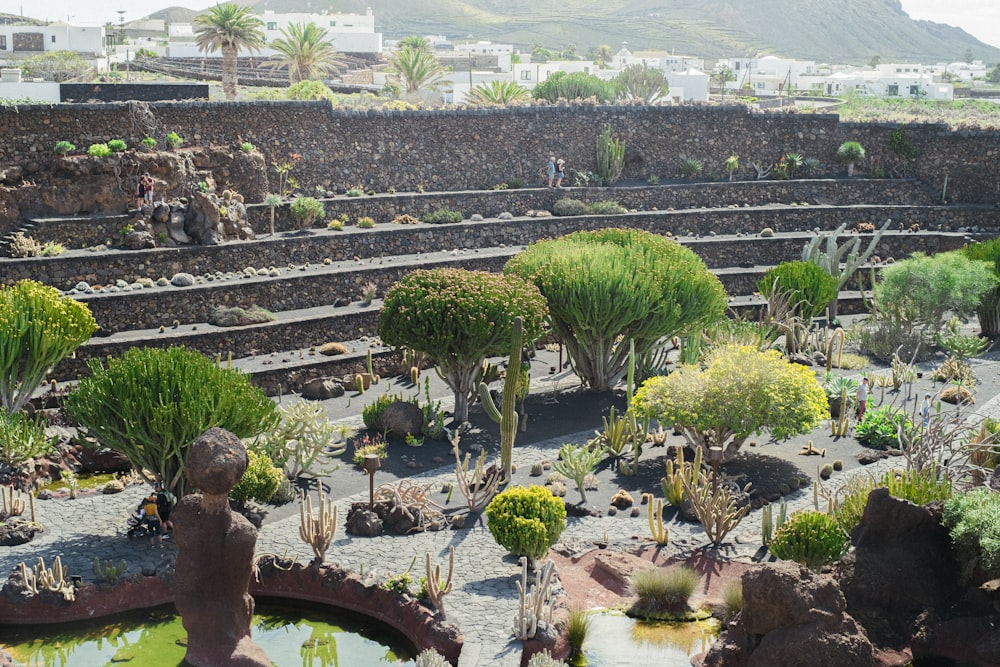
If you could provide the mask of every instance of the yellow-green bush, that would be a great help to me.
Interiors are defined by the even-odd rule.
[[[248,466],[241,478],[230,492],[230,498],[241,503],[250,500],[254,500],[265,503],[270,501],[276,493],[284,478],[282,470],[275,466],[267,455],[248,450]]]
[[[489,504],[486,509],[489,530],[499,545],[507,549],[515,556],[526,556],[532,563],[544,557],[548,550],[558,539],[566,526],[566,510],[563,502],[557,498],[545,487],[532,485],[528,487],[512,487],[498,494]]]

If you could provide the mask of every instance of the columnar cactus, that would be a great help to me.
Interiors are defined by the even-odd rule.
[[[484,408],[491,419],[500,425],[501,437],[501,466],[503,481],[511,480],[512,452],[517,430],[519,417],[516,410],[515,400],[522,370],[521,361],[521,353],[523,346],[523,325],[521,317],[516,317],[512,324],[511,350],[507,365],[505,380],[501,398],[501,405],[498,410],[485,383],[479,383],[479,392]]]

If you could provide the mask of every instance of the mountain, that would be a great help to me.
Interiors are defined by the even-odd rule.
[[[708,58],[770,54],[828,62],[867,63],[876,55],[884,62],[901,61],[931,62],[964,60],[968,54],[987,63],[1000,62],[1000,49],[983,43],[957,27],[925,21],[914,21],[905,13],[899,0],[596,0],[474,0],[338,0],[330,4],[330,11],[364,13],[369,6],[375,14],[377,29],[391,38],[414,34],[443,34],[454,40],[471,38],[511,44],[524,50],[536,43],[551,49],[561,49],[572,42],[581,54],[602,43],[617,51],[624,41],[630,50],[655,49]],[[309,0],[254,0],[248,4],[259,11],[306,12],[317,5]]]

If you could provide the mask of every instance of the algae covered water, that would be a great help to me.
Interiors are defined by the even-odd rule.
[[[171,605],[87,622],[50,627],[44,626],[5,626],[0,633],[0,644],[16,661],[30,667],[182,667],[188,664],[184,661],[186,632]],[[385,665],[412,665],[415,651],[406,638],[373,620],[314,605],[266,600],[258,603],[252,629],[253,638],[263,649],[276,667],[373,667]]]
[[[605,611],[592,613],[591,626],[583,646],[584,661],[577,663],[589,667],[634,667],[639,664],[660,667],[690,667],[690,656],[708,650],[719,633],[719,622],[715,619],[694,622],[676,623],[638,621],[620,612]]]

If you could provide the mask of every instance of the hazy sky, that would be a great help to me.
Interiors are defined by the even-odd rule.
[[[35,18],[53,20],[71,20],[78,23],[104,24],[109,21],[117,23],[119,17],[117,10],[126,10],[125,20],[137,19],[169,6],[181,6],[196,10],[200,10],[213,5],[213,1],[173,0],[0,0],[0,12],[26,15]],[[961,27],[982,41],[1000,47],[1000,2],[993,0],[901,0],[903,9],[913,17]]]

